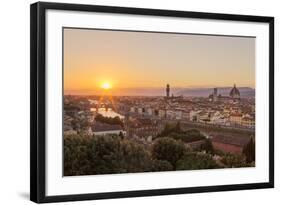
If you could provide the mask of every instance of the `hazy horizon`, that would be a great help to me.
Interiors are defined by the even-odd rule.
[[[165,96],[166,92],[165,88],[157,87],[159,88],[124,88],[112,89],[111,91],[91,90],[65,90],[64,93],[66,95],[102,95],[123,96]],[[192,93],[195,97],[198,96],[207,96],[213,92],[214,87],[207,87],[203,88],[193,87],[186,88],[178,87],[174,87],[176,88],[171,88],[171,95],[177,96],[181,95],[186,96],[192,96]],[[247,87],[236,87],[240,90],[241,96],[245,96],[245,92],[248,95],[254,95],[255,91],[255,88]],[[233,86],[230,86],[226,87],[215,87],[218,88],[218,94],[228,95],[229,91],[231,90]]]
[[[178,89],[212,88],[215,87],[232,87],[234,83],[239,87],[246,87],[255,88],[255,38],[245,37],[215,36],[188,34],[175,34],[142,32],[76,29],[72,29],[66,28],[64,32],[64,91],[69,92],[73,91],[78,92],[91,92],[104,93],[103,84],[105,83],[109,84],[110,91],[114,96],[118,90],[147,89],[165,89],[166,84],[170,84],[171,88]]]

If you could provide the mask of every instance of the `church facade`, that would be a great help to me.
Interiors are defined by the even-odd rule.
[[[218,88],[214,88],[213,93],[209,95],[209,99],[214,102],[218,101],[219,100],[240,100],[240,92],[238,88],[237,89],[236,84],[234,84],[233,88],[230,90],[229,95],[230,96],[223,96],[219,94],[218,93]]]

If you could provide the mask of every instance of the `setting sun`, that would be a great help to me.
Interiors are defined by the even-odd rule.
[[[103,82],[101,86],[101,88],[105,89],[106,90],[110,89],[112,87],[110,83],[108,82]]]

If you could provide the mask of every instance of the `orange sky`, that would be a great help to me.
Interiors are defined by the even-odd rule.
[[[231,37],[182,34],[171,34],[140,32],[110,31],[102,30],[77,29],[64,29],[64,87],[65,91],[91,90],[94,92],[101,89],[101,84],[105,82],[110,83],[113,89],[124,88],[138,88],[163,87],[168,83],[175,87],[214,87],[231,86],[235,83],[239,86],[244,86],[255,87],[255,38]]]

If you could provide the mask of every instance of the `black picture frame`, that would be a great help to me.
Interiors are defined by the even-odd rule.
[[[269,188],[274,188],[274,17],[240,15],[196,12],[148,9],[89,5],[39,2],[30,5],[30,120],[30,199],[35,202],[39,203],[84,200],[90,200],[118,198],[178,194],[238,190]],[[186,18],[210,19],[236,21],[257,22],[269,23],[269,104],[269,173],[269,181],[261,183],[237,184],[214,186],[209,186],[186,188],[177,188],[150,190],[126,191],[118,192],[96,193],[68,195],[50,196],[46,196],[45,187],[46,183],[45,179],[46,173],[46,157],[45,152],[46,140],[45,135],[46,131],[45,124],[46,100],[45,91],[46,87],[45,76],[46,70],[45,61],[46,9],[74,11],[78,11],[125,14],[136,15],[163,16]]]

